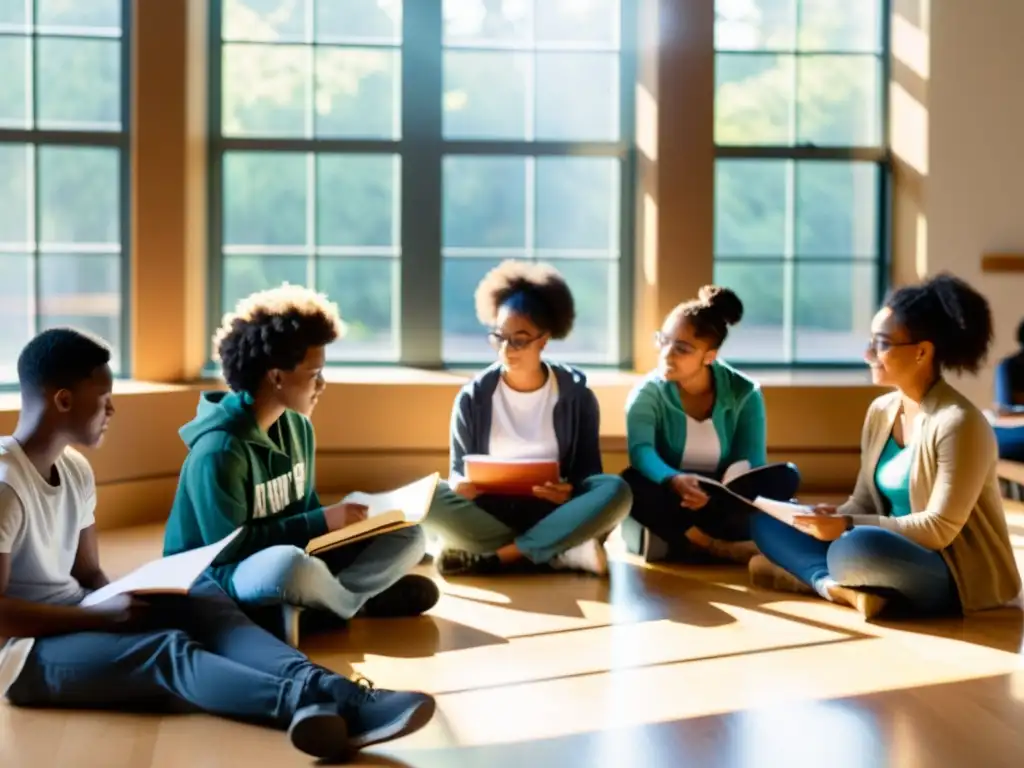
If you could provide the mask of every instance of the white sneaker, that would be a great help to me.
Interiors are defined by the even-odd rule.
[[[602,576],[608,574],[608,557],[603,544],[594,538],[564,552],[552,559],[549,563],[553,568],[563,570],[575,570],[587,572]]]

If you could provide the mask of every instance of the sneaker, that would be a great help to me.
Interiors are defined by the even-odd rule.
[[[431,719],[436,708],[434,697],[424,693],[380,690],[374,688],[372,683],[361,678],[358,682],[359,689],[341,709],[348,727],[348,743],[351,750],[356,750],[411,734],[423,728]]]
[[[757,555],[749,561],[748,570],[751,583],[759,588],[776,591],[791,592],[801,594],[815,594],[814,590],[809,586],[805,584],[787,571],[776,565],[763,555]]]
[[[403,577],[390,587],[367,601],[360,612],[361,616],[384,618],[418,616],[433,608],[439,600],[440,592],[434,580],[424,575],[410,574]]]
[[[334,761],[346,756],[351,749],[347,725],[337,706],[325,705],[311,705],[298,710],[293,717],[288,730],[288,736],[293,746],[301,752],[319,759]]]
[[[565,551],[548,562],[551,567],[561,570],[573,570],[587,572],[604,577],[608,572],[608,558],[604,546],[596,538]]]
[[[479,554],[457,549],[445,548],[440,553],[437,559],[437,570],[443,576],[483,574],[496,573],[501,569],[501,562],[495,553]]]

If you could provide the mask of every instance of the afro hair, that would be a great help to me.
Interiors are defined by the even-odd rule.
[[[494,326],[500,308],[506,306],[527,316],[540,329],[556,340],[564,339],[571,333],[576,317],[575,303],[571,290],[562,275],[552,266],[542,263],[506,260],[486,274],[476,289],[475,303],[478,320],[486,326]]]

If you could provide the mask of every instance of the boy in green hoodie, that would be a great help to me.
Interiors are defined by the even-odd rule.
[[[284,639],[297,646],[301,608],[317,609],[307,617],[400,616],[418,615],[432,608],[440,595],[432,579],[408,573],[424,557],[425,537],[418,525],[338,548],[320,558],[304,553],[308,540],[365,518],[366,507],[343,503],[323,508],[314,487],[315,443],[309,416],[324,388],[325,347],[341,335],[343,327],[335,306],[311,290],[287,284],[243,299],[215,336],[215,345],[230,392],[203,392],[195,419],[179,431],[189,449],[165,532],[164,553],[170,555],[216,542],[240,525],[245,530],[212,568],[214,578],[240,603],[250,607],[282,605]]]

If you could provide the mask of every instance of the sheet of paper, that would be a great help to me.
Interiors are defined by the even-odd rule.
[[[94,606],[118,594],[147,592],[186,593],[200,576],[213,562],[218,555],[238,536],[242,529],[238,528],[219,542],[186,552],[173,555],[145,564],[128,575],[86,596],[79,605],[83,607]]]
[[[737,477],[747,472],[751,469],[751,465],[749,461],[745,460],[741,460],[727,467],[722,477],[722,483],[727,484]]]
[[[378,515],[397,510],[403,512],[409,522],[418,522],[425,517],[431,505],[439,477],[437,472],[400,488],[387,492],[372,494],[357,491],[349,494],[344,498],[343,502],[362,504],[368,507],[367,517],[371,518]]]
[[[787,524],[793,525],[793,518],[798,515],[814,514],[812,508],[806,505],[796,504],[769,499],[758,496],[753,503],[758,509]]]

